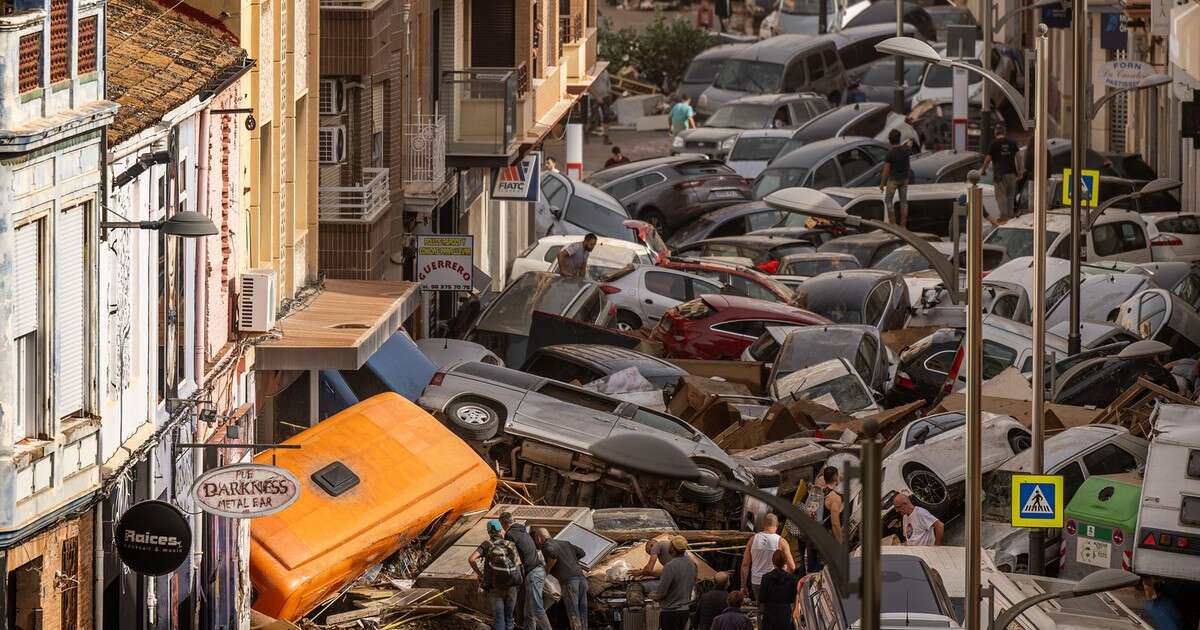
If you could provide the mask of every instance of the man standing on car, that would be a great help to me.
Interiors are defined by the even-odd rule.
[[[492,606],[494,630],[515,630],[514,614],[519,587],[523,580],[521,572],[519,552],[511,541],[504,539],[502,525],[497,520],[489,520],[486,525],[489,539],[483,542],[468,558],[469,565],[479,578]]]
[[[902,141],[900,130],[893,129],[889,134],[889,141],[892,146],[886,155],[879,189],[885,192],[884,202],[891,219],[898,225],[902,227],[907,227],[907,189],[910,176],[910,146]],[[893,203],[893,197],[898,193],[898,210]]]
[[[534,532],[534,540],[542,551],[549,573],[558,580],[562,591],[562,603],[567,615],[571,630],[587,630],[588,604],[588,587],[586,577],[580,567],[580,560],[586,556],[586,551],[569,541],[553,539],[545,528],[537,528]]]
[[[1015,198],[1017,191],[1017,171],[1016,160],[1020,147],[1016,142],[1006,137],[1006,129],[1004,125],[997,124],[994,131],[995,136],[982,163],[980,170],[981,175],[986,172],[990,163],[994,168],[993,185],[1000,216],[1000,220],[1005,221],[1014,217]]]
[[[690,614],[690,605],[697,578],[697,568],[695,563],[687,554],[687,540],[681,536],[673,536],[670,541],[672,558],[663,569],[658,588],[649,597],[659,603],[661,608],[661,630],[685,630]]]
[[[512,514],[504,511],[500,516],[499,520],[505,531],[505,538],[515,544],[519,552],[522,565],[525,571],[524,588],[524,608],[525,618],[524,629],[529,630],[552,630],[543,601],[543,592],[546,574],[543,560],[532,538],[524,524],[514,522]]]
[[[559,274],[566,277],[585,278],[589,256],[596,246],[597,238],[595,234],[590,233],[585,235],[582,241],[570,244],[560,249],[557,255],[558,270]]]
[[[893,499],[893,505],[897,512],[902,515],[902,528],[906,546],[940,546],[944,531],[943,523],[923,507],[913,505],[910,498],[903,494],[897,494]]]

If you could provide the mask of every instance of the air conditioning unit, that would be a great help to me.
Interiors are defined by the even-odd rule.
[[[252,269],[243,273],[239,279],[238,312],[238,330],[242,332],[266,332],[271,330],[276,322],[276,311],[277,305],[275,272],[271,269]]]

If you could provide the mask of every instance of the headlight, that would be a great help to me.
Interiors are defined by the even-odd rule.
[[[685,142],[682,137],[677,135],[673,138],[672,143],[672,149],[681,149],[685,147]]]
[[[720,143],[720,150],[727,152],[731,151],[735,145],[737,141],[737,136],[733,136],[728,138],[727,138]]]

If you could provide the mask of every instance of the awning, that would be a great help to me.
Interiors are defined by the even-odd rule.
[[[357,370],[391,337],[420,304],[419,284],[407,282],[344,280],[326,280],[324,289],[305,306],[278,322],[277,327],[283,338],[267,341],[257,347],[255,365],[256,370],[303,370],[322,369]]]

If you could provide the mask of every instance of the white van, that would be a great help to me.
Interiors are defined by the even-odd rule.
[[[1200,578],[1200,407],[1172,404],[1160,404],[1155,414],[1155,435],[1150,443],[1145,468],[1132,569],[1139,574],[1195,581]]]
[[[1084,260],[1091,262],[1103,260],[1114,260],[1138,263],[1153,261],[1145,220],[1137,213],[1111,208],[1096,219],[1090,230],[1084,233]],[[1033,231],[1033,214],[1023,214],[992,230],[985,238],[983,242],[1004,247],[1008,253],[1009,259],[1032,255]],[[1050,210],[1047,214],[1046,235],[1047,251],[1052,258],[1070,259],[1070,212],[1068,208]]]

